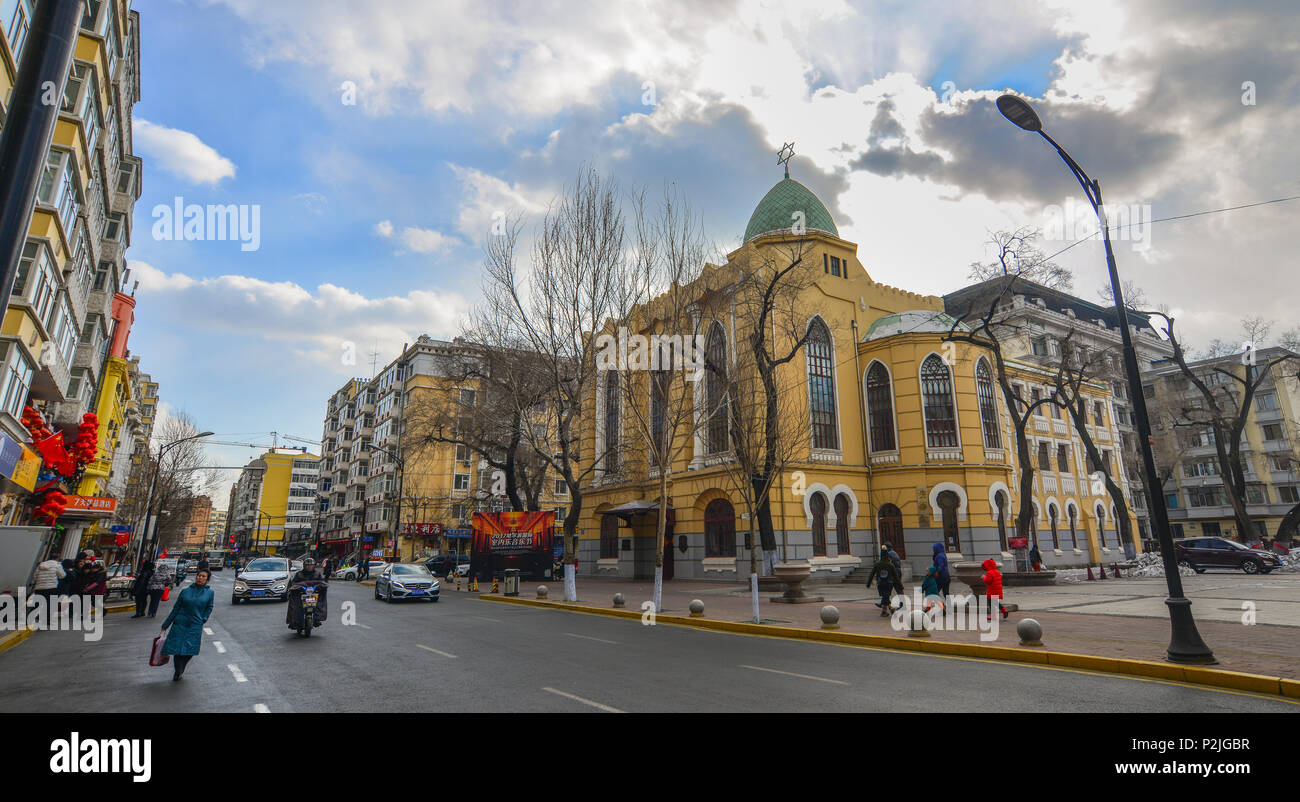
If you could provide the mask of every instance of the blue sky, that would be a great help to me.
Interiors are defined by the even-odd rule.
[[[1054,156],[996,118],[991,101],[1004,89],[1025,93],[1107,186],[1108,199],[1150,206],[1160,216],[1292,194],[1297,157],[1281,146],[1297,128],[1294,68],[1286,54],[1296,23],[1283,4],[1261,6],[1237,21],[1257,29],[1237,50],[1215,33],[1220,6],[1206,2],[1172,17],[1165,3],[1027,1],[956,7],[947,2],[715,2],[613,8],[389,0],[360,4],[343,0],[136,0],[142,27],[142,101],[135,107],[135,150],[146,162],[128,261],[141,285],[130,347],[160,384],[163,403],[190,413],[201,426],[241,441],[272,430],[319,438],[325,400],[349,375],[369,375],[372,347],[383,365],[420,332],[449,338],[478,291],[482,238],[494,212],[522,213],[530,223],[585,161],[630,187],[680,186],[722,250],[734,246],[755,203],[781,175],[774,156],[783,141],[797,142],[792,175],[818,192],[875,280],[920,292],[943,293],[961,286],[991,231],[1041,223],[1045,210],[1077,190]],[[1289,307],[1281,297],[1259,298],[1249,277],[1223,287],[1218,267],[1228,249],[1239,263],[1258,265],[1260,283],[1289,242],[1287,211],[1264,210],[1251,216],[1156,228],[1149,249],[1121,254],[1121,263],[1157,303],[1169,304],[1193,338],[1232,337],[1239,317],[1255,310],[1283,319]],[[156,240],[152,210],[179,197],[197,204],[256,204],[260,209],[260,248],[246,253],[237,242]],[[1104,271],[1099,249],[1087,243],[1061,259],[1076,272],[1076,294],[1093,301]],[[1242,80],[1260,82],[1260,104],[1244,109],[1237,96]],[[214,462],[239,465],[254,454],[250,449],[213,449]],[[870,146],[867,139],[883,105],[891,133]],[[356,86],[356,104],[342,102],[347,81]],[[356,348],[356,365],[342,360],[348,342]]]

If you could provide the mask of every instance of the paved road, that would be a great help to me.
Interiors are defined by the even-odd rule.
[[[1159,712],[1296,712],[1296,706],[1273,698],[1063,670],[710,632],[668,625],[647,627],[634,621],[484,602],[452,590],[439,603],[415,602],[388,605],[374,600],[370,588],[339,581],[330,586],[330,620],[309,639],[298,639],[284,624],[283,603],[230,605],[232,574],[216,574],[217,604],[201,649],[181,682],[171,682],[171,669],[147,667],[149,645],[170,603],[152,620],[109,615],[102,641],[88,644],[79,633],[41,632],[0,656],[0,711],[160,711],[289,712],[293,711],[526,712],[768,711],[865,712],[1003,711]],[[343,603],[355,603],[356,626],[340,624]]]

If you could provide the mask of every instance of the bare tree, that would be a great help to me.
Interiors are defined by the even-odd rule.
[[[1044,286],[1066,292],[1072,289],[1073,277],[1069,270],[1050,260],[1036,245],[1042,238],[1042,230],[1029,227],[1022,227],[1012,231],[991,232],[986,248],[992,255],[990,262],[972,262],[968,275],[972,280],[981,281],[1004,276],[1017,276]]]
[[[211,495],[215,492],[219,477],[217,472],[209,469],[204,446],[198,439],[189,439],[201,432],[186,411],[180,409],[164,420],[154,433],[155,448],[151,446],[147,461],[153,469],[142,489],[147,497],[139,499],[140,524],[148,527],[150,510],[145,508],[150,485],[156,477],[151,508],[154,519],[154,546],[174,547],[183,543],[196,496],[203,494]],[[158,458],[162,447],[171,443],[179,443],[170,447]]]

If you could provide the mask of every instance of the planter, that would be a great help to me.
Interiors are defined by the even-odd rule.
[[[976,595],[984,595],[986,591],[985,586],[981,579],[985,571],[980,563],[970,562],[955,563],[951,568],[951,573],[954,579],[969,586]]]
[[[811,575],[811,565],[807,563],[782,563],[774,566],[773,571],[777,579],[785,585],[786,590],[780,597],[771,597],[772,601],[791,603],[823,602],[823,597],[807,595],[801,588],[801,583]]]

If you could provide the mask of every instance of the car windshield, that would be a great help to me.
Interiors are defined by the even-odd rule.
[[[423,565],[410,565],[402,564],[394,566],[393,572],[397,575],[408,576],[429,576],[428,570]]]
[[[287,570],[288,566],[285,560],[265,559],[251,561],[244,570],[251,572],[262,571],[282,571]]]

